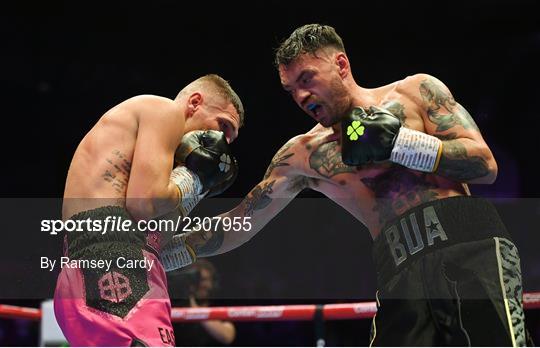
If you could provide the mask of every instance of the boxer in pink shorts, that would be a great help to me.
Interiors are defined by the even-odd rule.
[[[174,346],[174,334],[170,318],[171,308],[167,287],[165,272],[156,252],[157,243],[148,243],[144,245],[143,233],[137,230],[129,233],[113,230],[102,236],[97,234],[92,237],[90,233],[67,233],[64,255],[71,260],[87,260],[102,261],[103,267],[70,267],[68,263],[62,268],[56,287],[54,306],[57,320],[71,346]],[[107,206],[76,214],[71,220],[83,220],[102,221],[108,216],[130,219],[126,210],[118,206]],[[143,260],[138,267],[132,268],[118,267],[118,263],[123,267],[128,261]],[[149,242],[159,240],[159,234],[154,239],[148,238]]]
[[[171,308],[165,272],[194,260],[194,252],[188,247],[183,248],[187,253],[183,260],[170,257],[172,231],[148,232],[141,222],[159,218],[175,219],[187,215],[202,198],[214,196],[226,190],[236,178],[237,166],[228,146],[237,136],[244,119],[244,111],[240,99],[227,82],[217,75],[206,75],[192,82],[182,89],[174,100],[148,95],[134,97],[119,104],[105,113],[80,143],[73,157],[67,177],[63,205],[63,220],[75,220],[80,228],[66,233],[62,269],[57,282],[54,305],[57,321],[71,346],[174,346],[175,342],[170,316]],[[129,222],[121,225],[118,221]]]

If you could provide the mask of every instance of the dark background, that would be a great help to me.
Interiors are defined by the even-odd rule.
[[[203,74],[216,73],[227,79],[242,98],[246,109],[246,123],[233,147],[241,167],[237,182],[222,196],[232,198],[242,197],[261,179],[275,151],[288,139],[311,128],[315,124],[293,102],[281,88],[273,62],[273,51],[297,26],[314,22],[332,25],[343,38],[356,80],[363,87],[377,87],[419,72],[434,75],[448,86],[456,99],[472,114],[498,161],[499,175],[495,185],[470,187],[474,193],[492,198],[519,200],[526,208],[526,220],[515,221],[513,226],[527,226],[527,232],[514,231],[523,259],[534,259],[537,243],[528,243],[527,237],[538,231],[540,186],[536,169],[539,126],[537,104],[540,99],[540,21],[537,1],[474,1],[367,1],[318,3],[311,1],[269,1],[258,3],[159,1],[142,3],[122,1],[100,2],[92,1],[0,4],[2,118],[0,123],[2,152],[1,193],[4,198],[61,198],[66,173],[75,148],[84,135],[107,109],[134,95],[153,94],[173,98],[184,85]],[[238,345],[311,345],[311,325],[288,323],[284,324],[241,324]],[[0,345],[36,345],[35,325],[26,331],[12,321],[0,320]],[[358,328],[369,323],[353,322],[332,323],[337,345],[366,345],[368,332]],[[361,287],[369,294],[374,288],[368,255],[350,260],[335,261],[336,274],[350,274],[349,269],[368,282]],[[4,245],[16,257],[22,240],[27,241],[29,235],[11,230]],[[310,225],[317,225],[317,219],[307,224],[299,220],[290,233],[311,236]],[[540,320],[536,312],[530,311],[529,327],[540,341]],[[249,251],[234,251],[228,260],[248,260]],[[299,238],[286,247],[290,254],[301,250]],[[538,277],[538,268],[529,264],[523,274]],[[301,194],[305,199],[320,198],[319,194],[309,191]],[[354,243],[347,243],[347,255],[354,254]],[[266,231],[255,243],[261,244],[271,233]],[[23,275],[10,274],[11,279],[22,282]],[[364,233],[357,243],[369,243]],[[2,266],[2,280],[10,270]],[[290,212],[280,219],[294,219]],[[363,292],[358,298],[365,300]]]

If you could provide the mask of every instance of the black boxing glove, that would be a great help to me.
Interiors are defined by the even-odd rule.
[[[383,108],[371,106],[367,111],[360,107],[353,108],[342,121],[342,159],[345,164],[352,166],[359,166],[378,161],[389,160],[412,169],[428,172],[432,172],[436,170],[442,151],[442,144],[441,140],[425,133],[403,127],[399,118]]]
[[[374,161],[381,161],[389,159],[393,146],[401,125],[400,120],[392,114],[384,110],[380,109],[370,108],[369,113],[360,107],[354,107],[342,121],[342,159],[345,164],[352,166],[358,166],[370,163]]]
[[[230,149],[225,136],[223,132],[211,130],[201,131],[191,131],[183,136],[182,141],[175,154],[175,161],[182,164],[198,176],[202,187],[202,193],[207,192],[206,197],[213,197],[223,192],[232,185],[238,174],[238,164]]]

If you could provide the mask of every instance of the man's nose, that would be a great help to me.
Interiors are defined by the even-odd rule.
[[[311,95],[311,94],[308,90],[298,89],[296,93],[296,97],[299,102],[299,104],[302,106],[300,107],[304,107],[308,99]]]

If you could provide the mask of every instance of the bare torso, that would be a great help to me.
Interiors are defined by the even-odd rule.
[[[295,154],[287,160],[298,171],[303,181],[301,184],[322,193],[347,210],[368,228],[374,239],[386,223],[413,207],[428,201],[454,196],[469,194],[466,185],[454,182],[437,175],[419,172],[389,162],[372,164],[360,167],[350,167],[341,162],[341,148],[332,128],[325,128],[319,124],[309,132],[291,139],[287,152]],[[420,111],[415,102],[399,91],[401,81],[396,83],[372,90],[374,98],[372,105],[384,107],[400,118],[406,127],[421,131],[425,131]]]
[[[154,118],[156,124],[161,121],[152,112],[159,113],[159,117],[181,118],[177,105],[171,100],[163,97],[146,95],[132,98],[125,101],[106,112],[82,140],[73,157],[67,176],[64,194],[63,218],[67,219],[79,212],[109,205],[125,206],[129,180],[132,173],[132,161],[141,131],[141,115]],[[146,145],[145,150],[150,156],[155,150]],[[148,128],[153,126],[146,126],[144,132],[150,134]],[[165,133],[162,137],[169,136]],[[147,179],[152,181],[151,176]]]
[[[112,109],[100,119],[97,123],[83,139],[76,150],[69,169],[66,181],[64,195],[63,218],[68,218],[81,211],[107,205],[124,205],[138,127],[138,123],[134,114]]]

